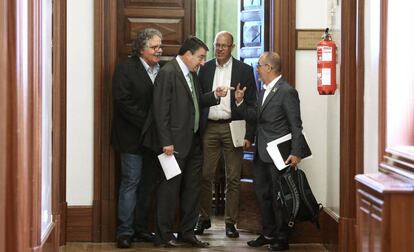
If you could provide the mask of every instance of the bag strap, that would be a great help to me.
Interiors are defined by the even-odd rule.
[[[288,223],[288,227],[293,228],[297,214],[299,210],[300,204],[300,197],[298,189],[292,177],[291,170],[290,172],[291,168],[289,166],[283,174],[283,177],[288,185],[291,192],[292,192],[293,202],[293,207]]]

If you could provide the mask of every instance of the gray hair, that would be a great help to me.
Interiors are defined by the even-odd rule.
[[[161,40],[162,39],[162,35],[160,31],[156,29],[152,28],[146,28],[139,33],[134,41],[133,40],[132,47],[132,55],[135,56],[140,56],[141,54],[141,50],[147,48],[148,46],[148,41],[154,37],[154,36],[158,36]]]
[[[274,52],[264,52],[262,56],[263,56],[263,60],[273,68],[277,73],[281,73],[282,67],[281,59],[279,55],[280,54],[278,54]]]

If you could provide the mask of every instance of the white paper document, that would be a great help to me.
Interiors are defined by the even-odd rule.
[[[158,155],[158,160],[159,158],[160,163],[165,175],[166,179],[168,180],[182,173],[179,166],[176,160],[174,155],[166,155],[165,153],[161,153],[163,154]]]
[[[268,143],[266,148],[269,154],[278,170],[282,170],[287,167],[289,166],[289,164],[285,164],[285,162],[289,156],[291,151],[291,143],[292,135],[290,134],[286,134],[288,135],[283,136]],[[302,160],[313,157],[312,156],[312,154],[306,139],[305,134],[304,136],[305,140],[304,153],[304,157],[302,157]]]
[[[232,139],[235,148],[236,147],[241,147],[244,145],[244,141],[246,132],[246,121],[244,120],[235,120],[230,123],[230,128]]]

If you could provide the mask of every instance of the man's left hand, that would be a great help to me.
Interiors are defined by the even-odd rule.
[[[245,90],[246,92],[246,87],[240,88],[240,83],[238,83],[235,92],[235,97],[236,103],[241,103],[239,102],[243,101]]]

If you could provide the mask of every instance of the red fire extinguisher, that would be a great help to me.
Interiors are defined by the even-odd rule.
[[[324,39],[317,44],[317,88],[320,95],[334,94],[336,90],[336,45],[329,33],[329,28],[326,28],[323,38]]]

